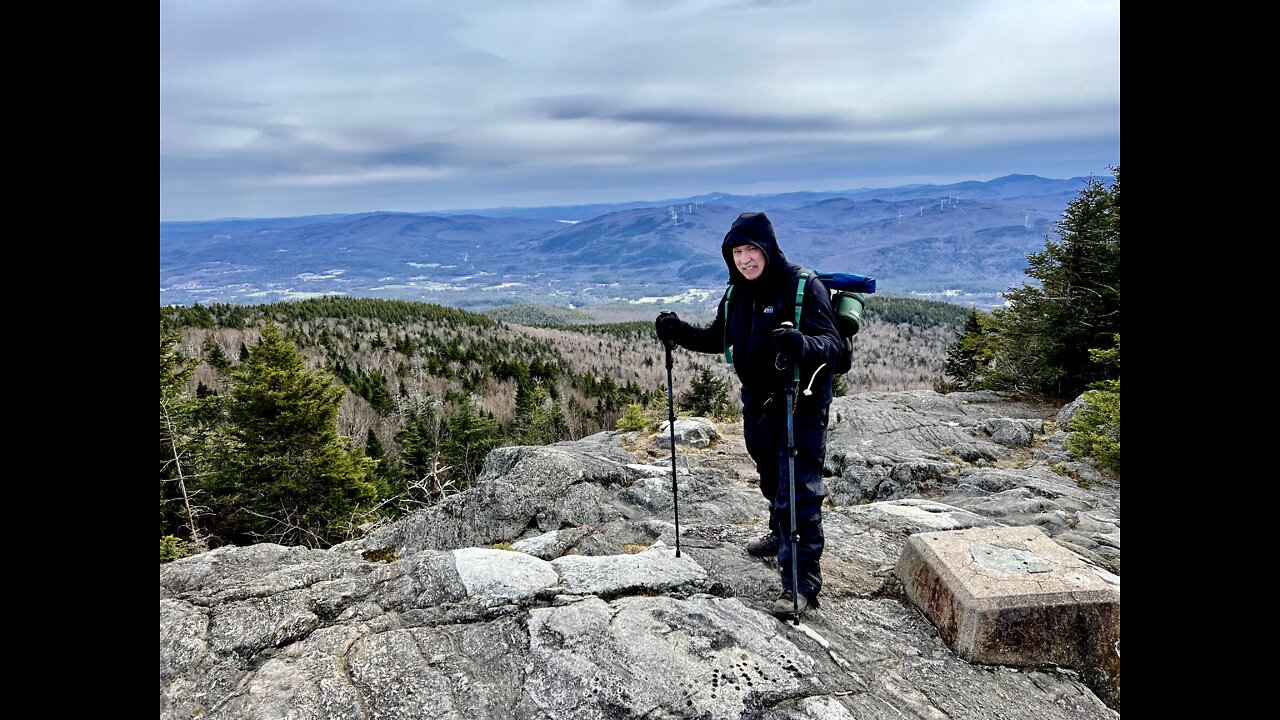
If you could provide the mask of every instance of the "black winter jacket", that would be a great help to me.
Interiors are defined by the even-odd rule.
[[[763,212],[748,212],[740,215],[722,241],[722,252],[730,274],[729,318],[724,316],[725,302],[722,296],[715,320],[705,329],[684,324],[676,341],[690,350],[722,354],[726,340],[732,348],[734,369],[742,382],[743,402],[749,408],[758,408],[770,398],[780,396],[793,378],[792,371],[776,369],[772,330],[795,320],[795,298],[801,267],[788,262],[778,246],[772,224]],[[828,291],[811,271],[804,290],[800,329],[804,337],[798,393],[811,386],[812,396],[798,398],[797,411],[826,408],[831,400],[832,364],[843,349],[843,341],[838,331]],[[765,272],[754,281],[748,281],[737,269],[732,256],[733,248],[745,244],[755,245],[766,255]]]

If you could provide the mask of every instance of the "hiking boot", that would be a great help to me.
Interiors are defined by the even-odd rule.
[[[745,547],[746,552],[751,555],[761,557],[778,556],[780,547],[780,539],[773,531],[747,543]]]
[[[798,599],[798,603],[793,606],[793,601],[792,594],[788,591],[784,590],[775,602],[772,612],[776,616],[786,618],[792,618],[804,613],[809,608],[809,602],[805,595],[801,594]]]

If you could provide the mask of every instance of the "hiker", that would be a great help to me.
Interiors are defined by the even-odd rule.
[[[736,219],[721,243],[730,283],[714,321],[706,328],[692,326],[671,313],[661,314],[655,323],[658,337],[697,352],[726,354],[741,381],[746,446],[758,469],[760,490],[770,502],[769,533],[747,544],[746,551],[754,556],[779,556],[783,591],[774,606],[775,615],[793,614],[790,542],[782,540],[791,536],[788,479],[786,389],[795,379],[794,366],[798,366],[800,379],[794,408],[795,480],[795,515],[799,538],[797,546],[798,597],[793,598],[798,612],[815,605],[822,584],[819,561],[824,545],[820,504],[827,493],[822,477],[829,406],[832,398],[832,363],[844,349],[827,289],[813,276],[804,285],[799,328],[782,327],[784,322],[794,323],[801,267],[788,262],[778,245],[772,223],[763,212],[744,212]]]

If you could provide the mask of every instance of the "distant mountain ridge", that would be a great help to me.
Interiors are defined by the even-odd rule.
[[[469,214],[493,217],[518,217],[569,220],[580,220],[622,210],[694,203],[711,204],[744,204],[749,207],[757,205],[766,210],[796,208],[835,198],[882,198],[911,199],[930,198],[950,194],[984,198],[1012,200],[1031,195],[1041,195],[1064,191],[1064,183],[1070,186],[1066,191],[1069,198],[1089,178],[1079,177],[1062,180],[1022,174],[1013,174],[986,181],[965,181],[943,185],[933,184],[912,184],[887,188],[867,188],[836,191],[797,191],[773,194],[743,195],[715,192],[694,196],[661,200],[526,208],[515,207],[459,210],[428,213],[446,215]],[[1109,183],[1108,177],[1098,178]]]
[[[951,296],[986,305],[999,291],[1021,282],[1027,254],[1042,247],[1046,231],[1087,179],[1057,180],[1014,174],[995,180],[838,192],[796,192],[752,197],[715,193],[670,201],[474,211],[467,214],[382,212],[296,218],[160,223],[161,305],[219,302],[253,303],[330,294],[420,300],[476,309],[528,302],[577,307],[605,302],[652,302],[661,297],[694,296],[713,303],[727,277],[719,243],[734,218],[743,210],[767,210],[789,260],[819,269],[853,271],[879,278],[881,292]]]

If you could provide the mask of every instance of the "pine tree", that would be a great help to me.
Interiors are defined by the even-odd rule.
[[[393,503],[385,501],[403,493],[392,459],[387,457],[385,449],[381,440],[371,426],[366,433],[365,444],[363,449],[365,456],[376,464],[370,472],[368,478],[375,487],[378,498],[385,500],[379,505],[381,513],[388,517],[399,516],[399,508]]]
[[[357,514],[375,499],[376,491],[367,478],[374,464],[361,451],[348,449],[346,440],[337,434],[336,419],[343,392],[326,374],[305,368],[303,357],[277,326],[270,324],[261,329],[262,340],[232,374],[232,385],[227,406],[227,420],[215,473],[207,485],[220,516],[219,532],[229,541],[254,540],[323,547],[345,537]]]
[[[625,414],[616,422],[616,428],[626,431],[638,431],[646,429],[651,423],[640,403],[632,403],[627,406]]]
[[[388,390],[386,378],[381,369],[375,369],[370,374],[369,400],[374,409],[380,414],[385,415],[390,414],[394,409],[394,403]]]
[[[455,491],[470,487],[482,468],[484,460],[489,451],[500,445],[502,440],[501,426],[494,417],[473,411],[469,400],[460,404],[459,411],[448,420],[447,431],[442,450],[442,461],[450,467],[450,490]]]
[[[970,312],[955,343],[948,350],[944,368],[944,373],[953,380],[952,389],[965,391],[988,387],[989,364],[995,351],[994,344],[996,337],[986,328],[989,321],[974,308]]]
[[[1013,379],[1014,387],[1060,397],[1075,397],[1093,382],[1111,377],[1112,370],[1091,362],[1089,350],[1111,348],[1113,336],[1120,332],[1120,268],[1119,191],[1120,169],[1116,167],[1111,189],[1093,178],[1069,205],[1055,226],[1059,239],[1046,238],[1045,250],[1029,255],[1027,274],[1039,281],[1039,285],[1024,285],[1005,294],[1010,307],[996,314],[1002,336],[995,370]]]
[[[209,365],[220,371],[224,371],[231,366],[231,361],[221,347],[216,341],[215,336],[211,333],[206,336],[203,347],[204,356]]]
[[[1097,382],[1083,396],[1088,405],[1077,412],[1068,425],[1069,434],[1068,447],[1073,454],[1093,457],[1118,474],[1120,470],[1120,378]],[[1114,348],[1107,350],[1093,350],[1091,354],[1095,362],[1114,367],[1118,373],[1120,365],[1120,336],[1115,335]]]
[[[377,460],[382,460],[385,456],[385,451],[381,441],[372,428],[369,428],[366,436],[365,453],[370,459]]]
[[[517,386],[516,411],[512,424],[512,434],[517,444],[532,445],[543,445],[569,438],[568,425],[562,407],[552,397],[544,384],[531,380],[527,380]]]
[[[437,497],[442,493],[443,475],[449,471],[440,458],[442,436],[444,432],[443,419],[439,418],[434,407],[423,402],[420,407],[414,408],[405,414],[403,427],[395,434],[399,448],[396,489],[410,502],[425,502]]]
[[[729,404],[727,383],[705,367],[699,367],[697,376],[692,380],[689,391],[682,396],[679,404],[682,411],[697,416],[712,417],[723,416],[727,412]]]

